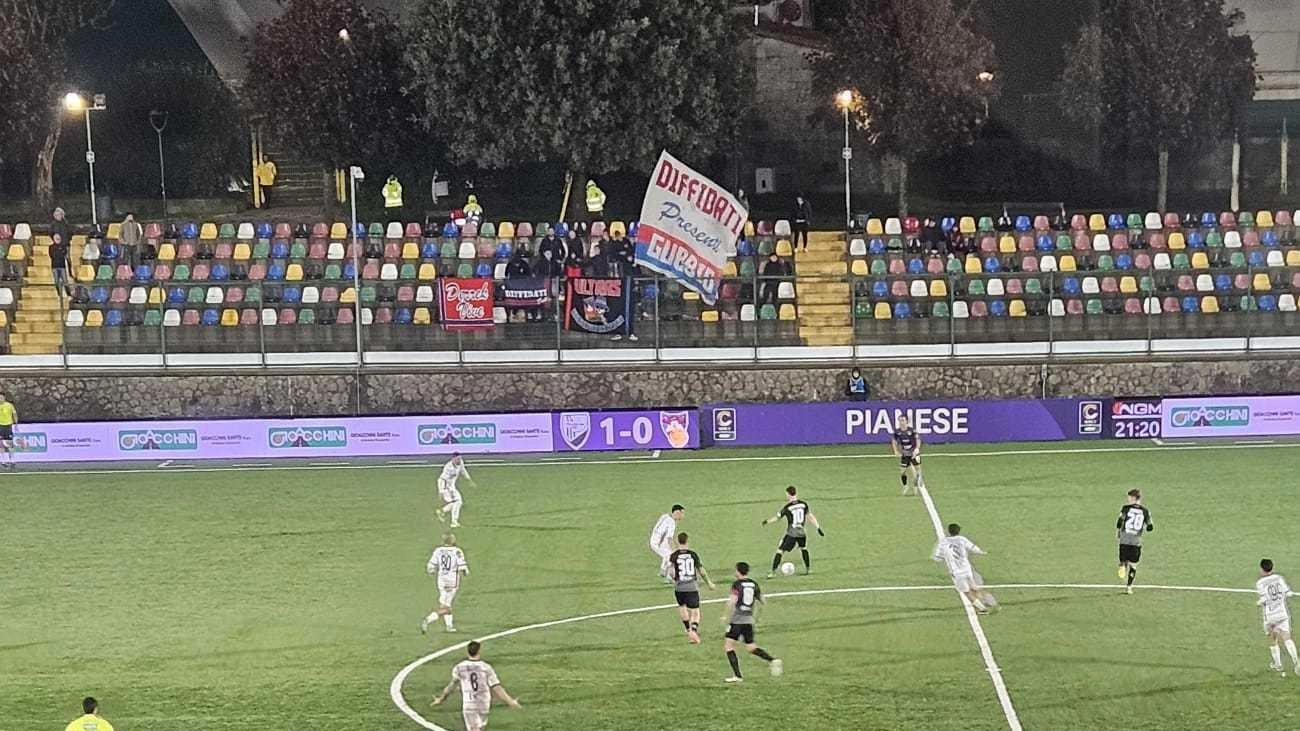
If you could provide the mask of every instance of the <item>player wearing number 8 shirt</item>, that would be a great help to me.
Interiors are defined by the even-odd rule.
[[[787,522],[786,532],[773,558],[771,571],[767,576],[772,579],[780,565],[783,553],[793,550],[796,546],[800,548],[806,574],[810,573],[810,554],[806,548],[807,542],[806,523],[811,522],[821,537],[825,535],[817,519],[810,509],[807,503],[797,497],[797,490],[793,485],[786,488],[787,502],[775,516],[763,521],[763,527],[784,518]]]
[[[1141,502],[1141,492],[1137,488],[1127,492],[1128,502],[1121,509],[1116,525],[1119,543],[1119,559],[1118,576],[1126,579],[1125,593],[1132,594],[1132,587],[1136,574],[1136,565],[1140,562],[1143,533],[1154,530],[1150,512]]]
[[[700,615],[699,579],[703,577],[711,590],[716,588],[703,566],[698,554],[689,549],[687,533],[682,532],[677,537],[678,549],[668,556],[668,575],[674,584],[674,593],[681,619],[691,644],[699,644],[700,640],[698,632]]]
[[[473,641],[466,646],[468,658],[454,666],[451,673],[451,681],[432,702],[435,707],[443,702],[458,683],[462,691],[462,711],[467,731],[482,731],[487,725],[493,695],[512,708],[520,708],[519,702],[510,696],[501,685],[494,668],[480,658],[481,642]]]
[[[732,670],[732,675],[723,680],[728,683],[740,683],[742,679],[735,647],[737,641],[743,642],[748,652],[769,663],[772,675],[776,676],[782,674],[782,661],[773,657],[764,650],[756,645],[754,629],[756,604],[763,601],[760,588],[757,583],[748,577],[750,567],[746,562],[739,562],[735,568],[735,576],[723,621],[728,627],[724,644],[725,652]]]

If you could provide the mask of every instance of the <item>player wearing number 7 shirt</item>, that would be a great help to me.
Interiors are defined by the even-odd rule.
[[[519,702],[508,694],[502,686],[494,669],[480,658],[481,642],[471,640],[466,647],[468,658],[452,668],[451,681],[432,702],[435,706],[444,702],[454,687],[459,683],[462,693],[462,711],[467,731],[483,731],[487,726],[492,697],[502,701],[512,708],[521,708]]]

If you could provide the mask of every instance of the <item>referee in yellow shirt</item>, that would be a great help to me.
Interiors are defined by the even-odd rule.
[[[83,707],[84,715],[74,720],[66,726],[65,731],[114,731],[112,726],[109,722],[98,715],[98,707],[96,699],[92,697],[86,697],[83,701]]]
[[[4,393],[0,393],[0,447],[3,451],[5,467],[12,469],[14,465],[13,457],[14,439],[14,427],[18,422],[17,411],[13,404],[7,400]]]

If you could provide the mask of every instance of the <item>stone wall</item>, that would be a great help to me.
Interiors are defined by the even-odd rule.
[[[735,368],[731,367],[645,370],[604,370],[573,364],[541,367],[534,371],[415,371],[403,373],[281,373],[277,372],[89,375],[58,373],[7,376],[2,383],[25,421],[93,420],[143,418],[200,418],[504,411],[657,406],[690,406],[714,402],[826,401],[840,399],[847,369],[841,367]],[[954,398],[1033,398],[1043,396],[1173,395],[1207,393],[1280,393],[1300,390],[1300,365],[1290,360],[1196,361],[1192,362],[1025,365],[904,365],[863,369],[874,397],[889,399]]]

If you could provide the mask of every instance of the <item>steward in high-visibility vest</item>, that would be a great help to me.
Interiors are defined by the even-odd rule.
[[[603,217],[603,211],[606,200],[606,196],[602,190],[595,184],[593,180],[586,181],[586,192],[585,194],[586,206],[589,216],[594,219]]]
[[[402,193],[402,186],[395,175],[390,175],[382,189],[382,193],[384,200],[384,205],[386,209],[400,208],[403,206]]]

